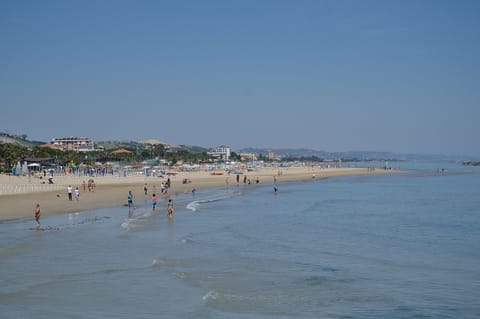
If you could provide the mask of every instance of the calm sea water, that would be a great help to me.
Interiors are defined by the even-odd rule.
[[[166,203],[161,202],[159,212],[152,214],[147,200],[138,202],[133,217],[128,218],[128,208],[123,207],[42,218],[42,229],[36,232],[33,219],[0,222],[0,317],[5,318],[454,318],[480,318],[480,170],[451,164],[402,163],[400,168],[416,168],[408,173],[335,178],[298,183],[280,184],[278,193],[274,194],[271,180],[262,184],[204,191],[174,197],[176,213],[173,221],[169,221],[165,212]],[[447,167],[446,172],[437,172],[439,167]]]

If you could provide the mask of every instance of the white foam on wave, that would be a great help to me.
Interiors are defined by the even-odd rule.
[[[187,204],[186,208],[189,210],[193,211],[197,211],[197,207],[199,206],[199,202],[198,201],[194,201]]]
[[[212,290],[210,291],[202,297],[203,300],[207,302],[210,300],[215,300],[219,298],[220,296],[219,292],[216,291],[216,290]]]
[[[224,195],[222,196],[221,196],[210,198],[199,200],[193,201],[188,204],[187,204],[186,208],[192,211],[197,211],[200,207],[200,209],[206,206],[204,205],[206,204],[223,200],[232,196],[234,195]]]
[[[157,258],[152,261],[152,267],[161,266],[166,264],[166,261],[164,259],[160,258]]]
[[[166,267],[171,268],[176,266],[177,265],[177,261],[160,257],[156,257],[158,258],[154,258],[152,262],[151,267]]]
[[[188,274],[184,272],[174,272],[173,274],[176,278],[184,280],[188,278]]]
[[[184,238],[186,239],[182,239],[181,242],[185,244],[193,243],[193,240],[189,238]]]
[[[155,215],[155,212],[151,210],[146,210],[145,212],[135,215],[131,215],[130,217],[126,218],[124,222],[120,226],[128,231],[133,231],[137,230],[142,229],[149,225],[149,224],[148,220]]]
[[[142,219],[132,218],[127,218],[120,226],[130,232],[133,231],[140,230],[146,227],[146,225],[145,221],[142,221]]]

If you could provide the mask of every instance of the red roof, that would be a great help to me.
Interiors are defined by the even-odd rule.
[[[123,149],[119,149],[111,152],[113,154],[130,154],[134,153],[130,151],[122,148]]]

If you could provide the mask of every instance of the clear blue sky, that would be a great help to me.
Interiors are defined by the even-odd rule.
[[[208,147],[225,144],[237,149],[244,147],[304,147],[328,151],[371,150],[416,153],[432,153],[480,156],[480,1],[367,1],[276,1],[228,1],[105,1],[32,1],[2,0],[0,6],[0,129],[15,134],[27,134],[30,139],[49,141],[52,137],[87,136],[97,140],[136,140],[154,138],[173,143]]]

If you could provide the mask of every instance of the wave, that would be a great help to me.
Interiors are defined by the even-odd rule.
[[[164,267],[171,268],[177,266],[177,261],[169,259],[159,257],[152,260],[151,267]]]
[[[194,211],[204,208],[207,206],[206,204],[212,203],[224,200],[232,197],[241,195],[243,193],[239,192],[236,192],[232,193],[225,193],[225,194],[214,197],[203,199],[193,201],[188,204],[187,204],[186,208],[189,210]]]
[[[142,230],[146,228],[151,225],[150,219],[157,214],[156,213],[156,212],[150,209],[148,209],[148,210],[142,213],[135,215],[131,215],[127,218],[125,220],[120,226],[130,232],[131,231],[135,231]]]
[[[186,239],[182,239],[181,242],[185,244],[189,244],[193,243],[193,240],[189,238],[184,238]]]
[[[47,232],[50,231],[61,231],[72,228],[85,225],[89,225],[94,224],[99,222],[103,222],[107,220],[112,218],[108,216],[97,216],[90,218],[86,218],[82,220],[77,221],[69,215],[69,219],[70,223],[64,223],[64,224],[35,227],[28,228],[30,229],[28,230],[43,231]],[[76,216],[78,216],[78,213],[76,213]]]

